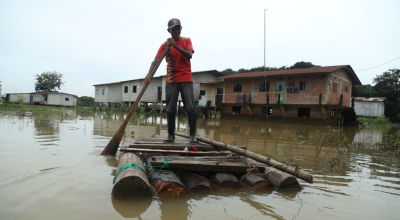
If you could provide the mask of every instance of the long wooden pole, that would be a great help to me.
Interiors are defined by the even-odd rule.
[[[265,156],[246,150],[234,146],[219,142],[199,137],[196,137],[198,141],[204,142],[214,146],[219,147],[250,158],[262,163],[266,164],[282,171],[286,172],[303,180],[310,183],[313,183],[313,179],[312,175],[300,169],[290,166],[284,164]],[[184,134],[178,133],[174,133],[178,136],[189,138],[189,136]]]
[[[141,99],[149,84],[148,83],[143,86],[143,87],[126,117],[124,121],[114,136],[110,141],[106,147],[101,154],[102,155],[115,155],[117,151],[123,135],[125,129],[133,113]],[[170,48],[168,45],[159,59],[149,75],[150,81],[153,77],[163,59],[166,55],[168,52]]]

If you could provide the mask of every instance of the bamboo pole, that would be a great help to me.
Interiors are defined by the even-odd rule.
[[[124,121],[114,136],[110,141],[106,147],[101,154],[102,155],[115,155],[118,149],[121,140],[125,129],[130,120],[131,117],[133,113],[141,99],[149,84],[148,82],[146,85],[145,83],[141,91],[126,117]],[[167,46],[163,53],[152,70],[148,76],[151,80],[153,77],[163,59],[166,55],[168,52],[171,46]]]
[[[275,168],[288,173],[305,181],[311,183],[313,183],[313,179],[312,175],[302,170],[295,167],[289,166],[272,159],[247,150],[242,149],[235,146],[230,145],[223,143],[207,139],[199,137],[196,137],[198,141],[204,142],[214,146],[219,147],[250,158],[262,163],[266,164],[270,166],[274,166]],[[189,138],[189,136],[184,134],[178,133],[174,133],[178,136]]]

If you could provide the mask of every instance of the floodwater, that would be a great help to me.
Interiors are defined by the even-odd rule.
[[[198,135],[230,144],[247,146],[249,150],[271,156],[281,161],[294,164],[313,174],[314,180],[313,185],[299,179],[302,188],[259,191],[252,191],[245,188],[233,191],[221,191],[215,190],[210,193],[198,193],[190,192],[188,196],[179,198],[171,197],[159,197],[150,199],[115,199],[111,197],[112,181],[116,171],[118,162],[117,157],[105,157],[100,154],[123,120],[117,115],[108,115],[104,114],[94,117],[69,120],[47,119],[36,119],[31,116],[0,116],[0,219],[121,219],[125,218],[142,219],[342,219],[398,219],[400,200],[400,164],[398,158],[386,157],[382,158],[362,151],[343,158],[336,164],[330,163],[345,150],[344,144],[359,142],[369,146],[381,141],[384,136],[395,132],[398,128],[375,129],[371,128],[361,129],[354,127],[331,127],[331,136],[317,158],[321,144],[325,139],[329,127],[318,125],[293,124],[282,122],[250,121],[246,119],[198,119]],[[132,137],[136,140],[156,134],[166,137],[166,117],[142,115],[132,120],[125,132],[125,137]],[[186,117],[177,119],[177,130],[188,133]],[[341,148],[337,147],[337,143],[342,144]]]

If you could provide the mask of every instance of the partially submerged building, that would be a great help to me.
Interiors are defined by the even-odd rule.
[[[297,69],[274,70],[263,72],[257,72],[239,73],[218,77],[211,81],[199,83],[202,91],[202,103],[210,100],[211,105],[221,108],[224,114],[241,115],[279,117],[286,118],[300,118],[325,119],[337,116],[346,111],[353,115],[355,114],[351,107],[351,94],[353,85],[361,85],[360,81],[350,65],[343,65],[339,66],[332,66]]]
[[[97,104],[106,103],[106,106],[110,106],[111,103],[131,106],[135,101],[138,95],[143,87],[144,78],[116,82],[92,85],[95,87],[95,105]],[[153,77],[153,82],[150,83],[146,91],[142,97],[140,103],[152,103],[154,104],[166,101],[165,97],[165,93],[166,75],[161,76]],[[197,82],[205,81],[209,81],[214,79],[217,77],[223,76],[219,71],[215,70],[204,71],[192,72],[192,77],[194,82],[194,86],[195,102],[199,102],[200,84]],[[178,101],[183,100],[179,96]]]
[[[360,97],[354,97],[354,110],[357,116],[368,117],[382,117],[384,114],[385,106],[388,102],[386,98],[384,97],[378,97],[374,98],[372,97],[368,98]]]
[[[7,93],[6,96],[5,101],[7,101],[13,103],[36,104],[42,105],[63,106],[69,106],[67,107],[75,106],[77,105],[77,101],[78,97],[76,95],[58,92],[34,92],[32,93]]]

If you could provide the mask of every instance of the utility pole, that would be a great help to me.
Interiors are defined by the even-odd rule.
[[[265,79],[264,88],[264,92],[266,92],[266,109],[267,121],[268,121],[269,114],[268,103],[269,105],[267,96],[269,96],[269,94],[266,89],[267,88],[266,71],[266,13],[267,9],[264,9],[264,67]],[[267,131],[267,128],[266,129]]]

